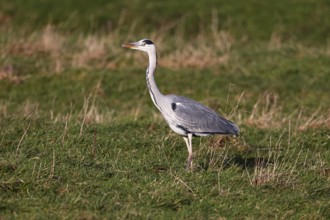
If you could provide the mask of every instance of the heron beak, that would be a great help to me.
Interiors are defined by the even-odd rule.
[[[138,48],[137,47],[136,43],[129,43],[125,44],[123,44],[120,46],[127,48],[134,49]]]

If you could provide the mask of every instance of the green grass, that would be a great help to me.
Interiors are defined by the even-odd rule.
[[[80,1],[79,7],[75,1],[14,0],[9,2],[4,0],[0,1],[2,23],[9,26],[13,25],[29,31],[33,28],[42,28],[49,23],[55,24],[65,31],[76,32],[96,30],[101,31],[111,31],[118,28],[128,31],[132,23],[137,23],[138,27],[136,31],[143,33],[147,31],[154,31],[156,27],[170,24],[172,34],[182,19],[187,37],[198,33],[208,26],[213,12],[219,20],[218,27],[223,30],[227,30],[239,37],[245,36],[252,40],[267,40],[275,30],[279,32],[287,39],[295,38],[309,43],[322,45],[329,40],[330,19],[328,15],[330,5],[327,0],[312,1],[308,0],[292,0],[284,2],[273,2],[254,0],[242,1],[236,0],[229,4],[226,0],[216,1],[209,0],[200,2],[186,1],[149,2],[145,1],[114,1],[98,0],[91,2],[86,0]]]
[[[64,124],[47,123],[43,120],[26,120],[19,123],[9,119],[3,122],[12,126],[3,134],[1,151],[2,159],[1,164],[2,180],[1,185],[2,215],[9,216],[16,215],[21,218],[63,217],[68,218],[111,217],[121,217],[186,218],[217,217],[222,216],[231,218],[240,216],[264,218],[291,217],[307,217],[325,218],[329,216],[328,201],[329,192],[328,169],[325,165],[329,155],[326,139],[328,131],[322,130],[316,133],[305,132],[297,137],[291,139],[292,144],[287,145],[287,137],[279,139],[279,133],[264,131],[243,127],[244,135],[248,142],[257,144],[246,150],[238,150],[227,144],[221,148],[209,148],[207,140],[195,141],[196,163],[197,167],[194,173],[186,172],[184,165],[187,152],[181,138],[173,135],[168,136],[168,129],[161,124],[149,122],[130,122],[87,126],[80,137],[80,126],[69,123],[66,129]],[[252,181],[265,181],[262,179],[252,180],[257,158],[264,158],[276,166],[275,179],[255,185]],[[272,138],[274,142],[281,141],[277,149],[269,149],[271,144],[267,137]],[[268,152],[277,153],[281,155],[278,163],[272,156],[268,159]],[[19,138],[29,126],[23,144],[19,145]],[[258,152],[257,148],[263,148],[265,152]],[[268,172],[262,174],[263,178]],[[307,135],[304,139],[301,135]]]
[[[163,3],[140,1],[85,1],[78,5],[73,1],[0,1],[0,165],[0,218],[9,219],[123,219],[217,219],[221,218],[296,219],[330,219],[330,151],[329,122],[330,106],[329,15],[330,9],[327,1],[307,1],[265,2],[253,0],[245,1],[208,1],[197,3],[193,1],[168,1]],[[149,37],[157,43],[160,61],[156,79],[161,91],[191,97],[211,107],[239,124],[242,133],[239,138],[205,137],[192,139],[195,160],[193,173],[185,171],[185,164],[188,153],[183,139],[171,131],[151,101],[145,83],[146,57],[139,52],[126,50],[120,47],[121,43],[142,38]]]

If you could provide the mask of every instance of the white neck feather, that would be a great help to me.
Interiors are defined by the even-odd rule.
[[[162,110],[160,106],[160,103],[163,97],[162,93],[159,90],[155,81],[154,77],[154,73],[156,69],[157,65],[157,58],[156,51],[154,50],[152,51],[148,51],[149,60],[149,64],[148,68],[146,72],[146,76],[147,84],[150,94],[152,100],[156,107],[162,112]]]

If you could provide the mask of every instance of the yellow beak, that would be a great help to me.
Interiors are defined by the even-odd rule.
[[[122,44],[121,46],[126,48],[135,49],[137,47],[135,43],[128,43],[126,44]]]

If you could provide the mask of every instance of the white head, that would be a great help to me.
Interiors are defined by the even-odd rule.
[[[149,53],[155,53],[156,51],[154,43],[151,40],[147,39],[141,39],[143,40],[139,40],[139,41],[126,44],[122,44],[121,46],[127,48],[139,50]]]

